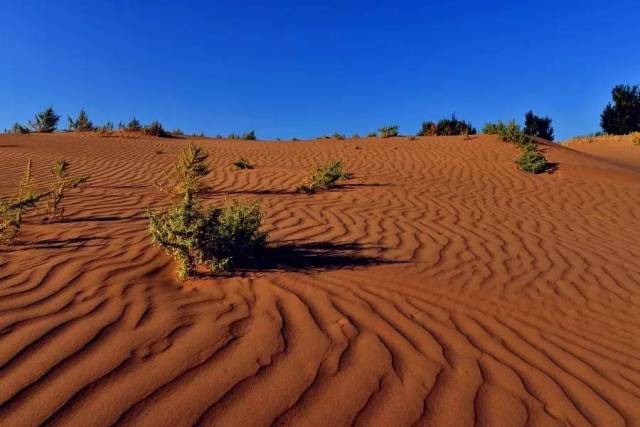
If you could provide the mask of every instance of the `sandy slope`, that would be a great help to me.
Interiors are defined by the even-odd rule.
[[[34,216],[25,227],[25,245],[0,249],[0,424],[77,426],[119,424],[165,426],[200,425],[452,425],[640,425],[640,174],[556,145],[544,147],[549,159],[560,164],[556,173],[534,176],[516,170],[517,149],[494,138],[438,138],[277,143],[205,141],[214,166],[212,204],[228,197],[262,200],[271,241],[279,246],[262,268],[232,278],[203,280],[176,286],[171,259],[149,243],[144,210],[164,202],[152,186],[152,177],[169,166],[187,141],[140,138],[101,138],[95,135],[7,136],[0,136],[0,192],[6,193],[28,157],[34,160],[38,177],[44,177],[50,161],[63,156],[77,173],[91,173],[90,186],[67,198],[66,223],[42,226]],[[356,177],[341,189],[310,197],[292,191],[317,161],[341,156]],[[229,164],[243,154],[259,165],[254,171],[237,171]]]
[[[636,145],[632,142],[632,136],[606,136],[577,138],[566,142],[565,145],[575,150],[601,158],[634,170],[640,173],[640,146]]]

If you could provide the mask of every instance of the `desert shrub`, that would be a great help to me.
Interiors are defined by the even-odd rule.
[[[514,121],[511,121],[506,124],[502,122],[498,122],[495,126],[499,136],[503,141],[513,143],[519,146],[522,146],[533,142],[532,137],[524,133],[518,124]]]
[[[296,142],[301,140],[300,139],[296,137],[294,137],[293,136],[292,141]]]
[[[435,136],[433,135],[443,136],[464,135],[475,134],[476,130],[470,123],[456,118],[455,114],[448,118],[442,119],[436,123],[429,121],[423,122],[421,130],[418,132],[418,136]]]
[[[378,135],[378,133],[376,132],[371,132],[367,134],[367,137],[371,138],[373,137],[377,137]]]
[[[606,134],[625,135],[633,132],[640,131],[640,86],[618,85],[613,88],[612,93],[613,103],[608,103],[601,115],[601,127]]]
[[[344,140],[346,135],[335,132],[332,137],[333,139],[340,140]]]
[[[165,130],[163,126],[159,121],[155,120],[148,125],[143,129],[144,134],[154,136],[161,137],[165,137],[169,136],[169,133]]]
[[[53,182],[48,193],[49,198],[47,202],[46,211],[44,222],[52,223],[61,219],[64,215],[64,209],[61,205],[64,197],[67,190],[77,188],[87,182],[89,178],[88,176],[73,178],[69,176],[68,170],[69,164],[64,160],[57,160],[51,170]]]
[[[360,139],[360,135],[357,133],[354,134],[350,137],[353,139]]]
[[[23,126],[17,122],[12,125],[10,129],[9,129],[4,133],[15,134],[28,134],[30,131],[27,127]]]
[[[385,138],[394,137],[398,136],[399,132],[398,134],[399,129],[397,125],[393,125],[389,126],[383,127],[379,129],[379,134],[381,138]]]
[[[81,109],[78,116],[75,120],[71,117],[67,115],[68,121],[68,127],[70,131],[82,132],[93,131],[96,129],[86,113],[84,109]]]
[[[125,130],[130,131],[141,131],[142,129],[142,125],[140,121],[134,116],[127,124],[125,127]]]
[[[36,114],[34,121],[29,121],[29,126],[33,131],[38,132],[50,133],[56,131],[60,116],[55,113],[52,107],[48,107],[48,108],[41,112]]]
[[[309,179],[297,188],[298,191],[304,193],[314,193],[318,191],[325,190],[335,187],[337,180],[349,178],[349,174],[345,172],[342,161],[338,160],[334,161],[331,161],[323,165],[317,166]]]
[[[483,128],[482,131],[483,134],[502,135],[505,130],[506,126],[504,122],[500,121],[493,123],[486,123]]]
[[[242,139],[245,140],[257,140],[257,138],[256,134],[254,130],[252,130],[242,135]]]
[[[422,123],[422,126],[420,131],[419,131],[417,135],[420,136],[434,136],[438,135],[438,128],[436,123],[432,121],[426,121]]]
[[[545,117],[540,117],[535,115],[532,110],[525,114],[525,125],[523,131],[525,134],[545,139],[550,141],[554,141],[554,130],[551,125],[552,119]]]
[[[409,136],[408,140],[411,141],[415,141],[417,138],[418,137],[411,135],[413,136]]]
[[[640,132],[635,132],[631,134],[631,139],[633,144],[637,146],[640,146]]]
[[[232,164],[239,169],[245,170],[248,169],[252,169],[255,167],[246,158],[242,157],[241,157]]]
[[[15,196],[0,199],[0,244],[12,244],[19,235],[21,228],[22,218],[25,212],[34,208],[41,197],[34,190],[32,183],[32,165],[30,159],[27,163],[24,173],[18,184]]]
[[[226,204],[222,207],[206,210],[201,207],[198,195],[203,185],[202,178],[209,173],[206,156],[199,146],[190,145],[183,153],[176,166],[177,177],[171,193],[173,203],[167,211],[158,213],[149,211],[149,229],[153,242],[163,248],[174,257],[178,265],[177,270],[178,276],[182,279],[193,275],[199,265],[207,266],[212,273],[220,273],[231,269],[234,263],[243,261],[251,257],[266,244],[266,234],[260,231],[262,212],[258,204],[244,204],[240,203]]]
[[[175,129],[170,133],[176,136],[183,136],[184,134],[184,132],[180,129]]]
[[[232,140],[239,140],[241,139],[241,135],[240,134],[232,133],[228,135],[227,139]]]
[[[100,133],[103,134],[111,134],[114,130],[113,122],[109,121],[104,124],[104,125],[96,127],[95,130]]]
[[[520,157],[516,161],[519,167],[524,171],[531,173],[538,174],[544,172],[548,169],[549,165],[546,158],[537,148],[536,144],[530,143],[522,146]]]

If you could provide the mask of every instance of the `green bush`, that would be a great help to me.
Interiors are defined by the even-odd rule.
[[[245,140],[257,140],[257,138],[256,134],[254,130],[252,130],[242,135],[242,139]]]
[[[248,169],[254,169],[254,165],[253,165],[246,159],[243,157],[241,157],[232,164],[239,169],[245,170]]]
[[[166,132],[162,124],[158,121],[154,120],[148,125],[143,129],[144,134],[159,137],[166,137],[170,136],[168,132]]]
[[[304,183],[297,188],[298,191],[304,193],[314,193],[318,191],[325,190],[335,187],[337,181],[343,179],[349,178],[349,174],[344,171],[343,163],[339,160],[335,160],[319,166],[316,168],[310,178]]]
[[[516,161],[516,162],[522,170],[527,172],[537,174],[545,172],[548,169],[549,165],[545,157],[537,148],[536,144],[527,144],[522,148],[520,157]]]
[[[58,160],[51,169],[53,180],[50,190],[48,193],[49,199],[47,203],[46,214],[43,222],[51,223],[60,220],[64,215],[64,209],[61,204],[67,190],[77,188],[87,182],[89,178],[88,176],[73,178],[69,176],[68,171],[69,164],[64,160]]]
[[[81,132],[94,131],[95,127],[89,118],[84,109],[81,109],[78,116],[75,120],[69,116],[67,116],[68,120],[68,127],[70,131]]]
[[[378,133],[376,132],[371,132],[367,134],[367,137],[371,138],[373,137],[377,137],[378,135]]]
[[[346,135],[335,132],[332,137],[333,139],[340,140],[344,140]]]
[[[113,132],[114,128],[113,123],[110,121],[109,121],[104,124],[105,125],[100,126],[95,129],[96,131],[102,134],[109,134]]]
[[[52,107],[48,107],[48,108],[41,112],[36,115],[34,121],[29,121],[29,126],[33,131],[37,132],[50,133],[56,131],[60,116],[55,113]]]
[[[0,244],[12,244],[18,236],[21,230],[22,216],[29,210],[34,208],[41,197],[34,191],[32,183],[32,168],[31,159],[27,163],[23,176],[19,181],[16,196],[0,199]]]
[[[186,149],[176,167],[179,173],[172,194],[172,204],[167,211],[158,213],[149,212],[149,229],[153,242],[163,248],[175,258],[178,264],[177,273],[181,279],[194,275],[198,266],[203,265],[215,274],[227,271],[236,263],[249,259],[266,245],[266,234],[260,231],[262,212],[258,204],[244,204],[240,203],[226,204],[222,208],[203,209],[198,197],[199,189],[203,187],[201,180],[209,171],[205,156],[198,146]]]
[[[180,129],[178,128],[179,129],[174,129],[171,133],[172,135],[177,136],[184,136],[184,132]]]
[[[421,130],[418,132],[418,136],[432,136],[436,135],[441,136],[468,135],[476,134],[476,129],[468,122],[456,118],[455,113],[449,118],[442,119],[436,123],[429,121],[423,122]]]
[[[125,130],[132,131],[138,131],[142,130],[142,125],[140,121],[134,116],[128,123],[125,128]]]
[[[525,114],[525,124],[523,132],[528,135],[545,139],[550,141],[554,141],[554,130],[551,125],[552,121],[549,117],[540,117],[535,115],[532,110]]]
[[[380,128],[379,130],[379,134],[381,138],[397,137],[399,133],[399,129],[397,125],[391,125],[393,126],[388,126]]]
[[[613,104],[609,103],[605,108],[601,115],[601,126],[604,132],[608,134],[619,135],[625,135],[634,132],[640,131],[640,86],[618,85],[613,88],[612,93]]]
[[[5,133],[14,134],[27,134],[31,131],[28,128],[16,122],[16,123],[13,124],[9,130],[5,131]]]

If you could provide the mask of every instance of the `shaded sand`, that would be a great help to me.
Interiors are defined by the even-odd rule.
[[[574,139],[567,141],[564,145],[578,151],[589,154],[596,157],[601,158],[636,171],[640,173],[640,145],[635,145],[632,141],[632,136],[613,136],[583,137]]]
[[[165,203],[153,186],[151,177],[168,168],[188,141],[176,139],[104,138],[94,135],[4,136],[0,136],[0,192],[6,193],[29,157],[34,161],[37,178],[45,177],[51,160],[64,156],[77,174],[91,173],[90,185],[67,198],[65,223],[43,226],[32,215],[24,228],[24,245],[0,250],[0,425],[110,425],[114,424],[159,426],[206,425],[410,425],[463,426],[586,425],[615,426],[640,424],[640,174],[551,143],[542,148],[551,161],[560,163],[556,173],[533,176],[516,170],[517,149],[492,137],[398,139],[283,143],[202,141],[211,155],[213,170],[211,204],[226,197],[260,200],[266,211],[265,226],[275,246],[259,269],[228,278],[191,281],[181,288],[175,283],[173,261],[150,242],[146,229],[145,209]],[[294,194],[293,189],[317,162],[342,157],[355,178],[342,188],[312,196]],[[242,155],[258,165],[255,170],[237,171],[230,164]]]

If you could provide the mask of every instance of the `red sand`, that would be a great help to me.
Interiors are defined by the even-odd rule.
[[[554,144],[543,147],[548,158],[560,164],[556,173],[533,176],[516,169],[517,149],[492,137],[396,139],[271,143],[203,140],[213,164],[211,204],[226,197],[261,200],[272,245],[290,245],[295,256],[280,259],[268,268],[224,278],[176,283],[172,259],[149,242],[145,210],[166,203],[151,179],[170,167],[187,140],[146,138],[111,138],[71,135],[0,136],[0,194],[9,192],[29,157],[33,159],[37,178],[45,177],[53,159],[69,160],[74,174],[91,174],[89,185],[66,198],[66,223],[41,226],[32,214],[24,227],[24,245],[0,249],[0,424],[9,426],[47,424],[71,426],[122,424],[158,426],[207,425],[433,425],[437,426],[636,425],[640,424],[640,173]],[[340,157],[355,177],[342,188],[308,197],[293,191],[317,162]],[[230,164],[242,155],[258,165],[254,170],[238,171]]]

